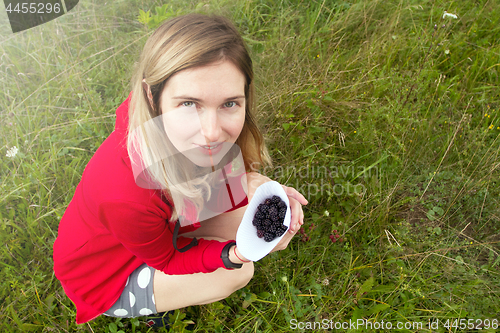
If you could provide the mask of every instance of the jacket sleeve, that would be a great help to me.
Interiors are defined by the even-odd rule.
[[[149,207],[135,202],[113,201],[100,203],[98,212],[99,218],[105,227],[133,254],[150,266],[167,274],[175,275],[196,273],[200,272],[207,273],[224,266],[220,257],[223,247],[229,242],[222,242],[211,240],[199,239],[197,245],[183,253],[176,251],[173,245],[173,233],[169,227],[168,216],[162,211],[155,207]],[[191,238],[180,237],[177,240],[178,249],[190,243]]]

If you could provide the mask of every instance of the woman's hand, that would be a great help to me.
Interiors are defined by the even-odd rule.
[[[280,241],[276,246],[271,252],[273,252],[286,249],[290,241],[293,237],[299,230],[303,224],[304,214],[302,209],[302,205],[307,205],[308,202],[303,195],[293,188],[282,185],[289,199],[291,212],[291,220],[289,229]]]
[[[291,220],[289,229],[287,232],[276,246],[271,252],[285,249],[290,241],[303,224],[304,216],[302,205],[307,205],[308,203],[305,197],[294,188],[282,185],[283,188],[289,199],[291,212]],[[266,182],[271,181],[269,178],[252,171],[251,173],[247,173],[247,177],[248,199],[251,200],[256,189],[259,186]]]

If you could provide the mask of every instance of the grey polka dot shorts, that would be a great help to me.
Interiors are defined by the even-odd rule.
[[[115,317],[129,318],[134,317],[144,316],[157,313],[153,291],[153,280],[155,269],[145,264],[142,264],[129,276],[125,288],[117,301],[104,315]]]

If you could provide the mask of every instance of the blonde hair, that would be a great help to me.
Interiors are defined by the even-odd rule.
[[[140,156],[142,163],[148,164],[148,177],[161,188],[168,198],[173,200],[175,209],[170,221],[175,221],[185,209],[185,199],[189,200],[199,209],[203,203],[202,194],[206,191],[210,191],[206,177],[197,182],[182,183],[188,177],[188,170],[179,167],[174,159],[164,159],[165,151],[175,154],[175,149],[163,139],[164,133],[162,126],[144,126],[148,122],[161,115],[160,102],[161,95],[166,83],[172,75],[189,68],[205,66],[224,60],[232,62],[245,76],[245,123],[236,143],[240,147],[246,171],[255,171],[266,165],[271,163],[262,134],[257,126],[253,113],[254,103],[254,91],[252,62],[243,40],[236,28],[228,19],[218,16],[209,16],[198,14],[190,14],[174,18],[164,23],[153,33],[144,46],[132,80],[132,94],[129,111],[129,122],[127,146],[129,155]],[[149,102],[147,91],[143,87],[143,81],[149,85],[152,96],[152,106]]]

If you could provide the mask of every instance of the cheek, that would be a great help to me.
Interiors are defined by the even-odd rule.
[[[164,126],[166,134],[172,145],[179,151],[185,151],[191,148],[190,144],[193,140],[191,139],[199,133],[199,128],[191,128],[194,126],[186,126],[188,125],[181,126],[169,124],[169,125]]]
[[[245,113],[242,114],[244,115],[242,115],[233,123],[231,135],[233,138],[235,142],[241,133],[245,123]]]
[[[201,125],[199,117],[196,111],[191,108],[182,108],[177,110],[173,110],[165,113],[162,116],[164,127],[169,137],[172,141],[186,140],[186,139],[196,135],[201,131]]]

